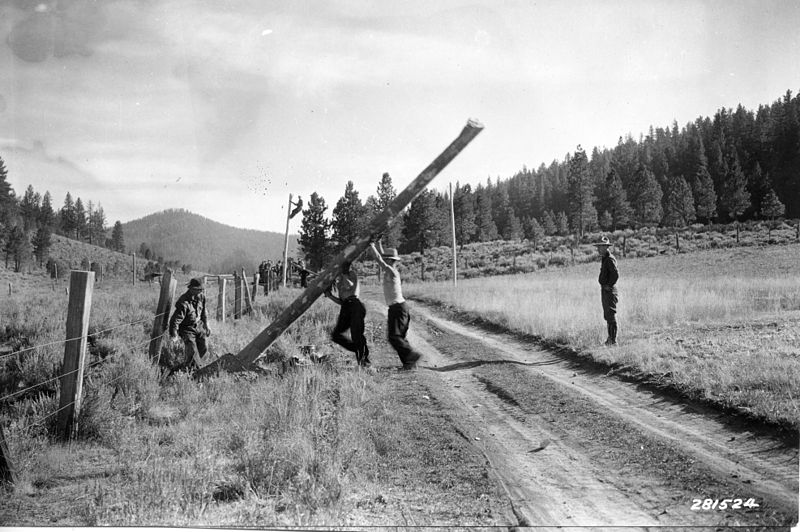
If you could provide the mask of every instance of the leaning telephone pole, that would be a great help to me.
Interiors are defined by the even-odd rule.
[[[447,166],[482,129],[483,125],[476,121],[470,120],[456,139],[386,207],[384,211],[375,217],[357,238],[348,244],[333,260],[327,267],[316,275],[306,289],[287,307],[278,316],[271,324],[260,333],[236,355],[226,355],[198,371],[194,376],[199,377],[224,368],[238,369],[248,367],[298,318],[316,301],[331,284],[340,271],[343,262],[352,262],[374,241],[389,228],[390,222],[421,193],[443,168]]]

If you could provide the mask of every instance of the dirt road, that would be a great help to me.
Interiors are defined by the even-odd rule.
[[[454,321],[421,304],[413,304],[413,320],[409,339],[425,356],[420,375],[424,374],[435,400],[449,408],[455,426],[482,451],[494,475],[509,499],[517,526],[682,526],[789,525],[797,520],[798,484],[798,439],[673,398],[652,389],[623,381],[595,367],[586,367],[568,356],[551,352],[506,333],[494,332]],[[380,303],[370,302],[372,312],[382,312]]]

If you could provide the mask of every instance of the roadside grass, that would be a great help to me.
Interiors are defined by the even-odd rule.
[[[566,345],[614,368],[674,387],[684,392],[778,424],[800,427],[796,385],[800,380],[800,278],[796,265],[800,263],[800,244],[754,248],[741,248],[657,257],[620,260],[619,302],[620,344],[614,348],[601,347],[605,330],[596,278],[600,262],[533,274],[462,280],[455,291],[449,282],[408,285],[405,292],[412,298],[447,305],[503,327],[538,337],[553,344]]]
[[[0,496],[0,522],[22,526],[189,526],[242,527],[436,524],[493,525],[504,518],[492,512],[503,505],[486,473],[484,461],[450,424],[448,414],[424,398],[426,391],[412,376],[395,373],[396,357],[385,341],[384,316],[372,315],[367,321],[377,374],[357,370],[352,356],[330,343],[328,335],[339,307],[321,299],[277,340],[265,354],[261,373],[222,374],[199,381],[182,372],[170,377],[147,357],[147,343],[159,290],[149,286],[114,286],[95,290],[90,321],[95,340],[89,349],[77,439],[63,444],[54,438],[59,385],[57,380],[0,403],[0,418],[17,476],[16,484]],[[0,370],[5,394],[59,376],[63,349],[66,296],[43,291],[0,308],[7,337],[15,336],[18,349],[55,341],[55,345],[4,358]],[[301,291],[289,289],[256,301],[264,319],[246,318],[211,324],[210,359],[237,352]],[[297,366],[291,363],[293,356],[302,358],[301,345],[315,345],[319,354],[327,355],[322,363]],[[165,355],[176,356],[180,348],[165,346]],[[471,507],[461,511],[464,499]]]

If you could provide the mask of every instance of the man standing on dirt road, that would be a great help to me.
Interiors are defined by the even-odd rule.
[[[618,328],[616,318],[618,295],[616,284],[619,277],[616,258],[611,254],[610,250],[611,244],[608,238],[604,236],[599,243],[594,244],[597,248],[599,254],[601,258],[601,268],[598,281],[601,286],[601,300],[604,318],[607,323],[608,338],[604,344],[608,346],[617,344],[617,336]]]
[[[369,244],[383,274],[382,284],[385,299],[388,309],[387,334],[389,342],[397,352],[405,370],[414,370],[421,355],[411,347],[406,338],[411,316],[402,294],[400,275],[395,265],[401,261],[396,249],[390,248],[385,252],[379,239],[376,246],[374,242]]]
[[[212,334],[207,322],[206,302],[203,279],[199,278],[192,278],[187,285],[187,291],[179,297],[175,305],[175,310],[169,322],[169,333],[173,343],[177,343],[179,337],[183,340],[185,357],[184,363],[175,370],[201,366],[201,360],[207,352],[207,345],[206,338]]]
[[[340,305],[340,312],[335,326],[330,337],[333,341],[347,350],[355,353],[357,362],[363,368],[371,367],[367,342],[364,335],[365,325],[366,308],[359,298],[359,283],[356,272],[352,270],[350,262],[344,262],[339,273],[331,286],[326,289],[324,293],[327,298]],[[350,329],[350,340],[343,334],[346,329]],[[336,288],[337,296],[332,295],[332,288]]]

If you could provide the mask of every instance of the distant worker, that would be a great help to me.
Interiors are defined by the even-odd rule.
[[[298,266],[300,278],[300,286],[303,288],[307,288],[307,283],[309,272],[306,268],[306,264],[302,257],[299,261]]]
[[[601,258],[601,268],[598,281],[601,286],[601,300],[604,318],[607,323],[607,327],[608,337],[604,345],[616,345],[618,328],[616,317],[618,298],[618,294],[616,286],[619,276],[616,258],[611,254],[610,249],[612,245],[608,238],[604,236],[599,243],[594,244],[597,248],[599,254]]]
[[[324,293],[327,298],[340,305],[340,310],[338,318],[331,335],[333,341],[347,350],[355,353],[358,365],[365,368],[369,368],[371,364],[367,342],[364,334],[365,324],[366,308],[359,298],[360,287],[356,272],[352,270],[350,262],[344,262],[332,285],[326,289]],[[342,333],[349,329],[350,333],[349,339]],[[332,295],[332,289],[336,290],[337,296]]]
[[[169,321],[169,333],[173,343],[177,343],[179,335],[183,342],[185,358],[183,363],[175,371],[187,368],[201,368],[201,360],[207,352],[207,345],[206,338],[212,334],[208,325],[203,280],[199,278],[192,278],[187,285],[187,291],[179,297],[175,305],[175,310]]]
[[[389,342],[397,352],[405,370],[415,369],[421,354],[413,349],[406,338],[411,316],[402,294],[400,275],[396,266],[401,261],[396,249],[388,248],[385,252],[379,239],[376,246],[374,242],[369,244],[383,274],[382,283],[385,301],[388,307],[387,326],[387,336]]]

